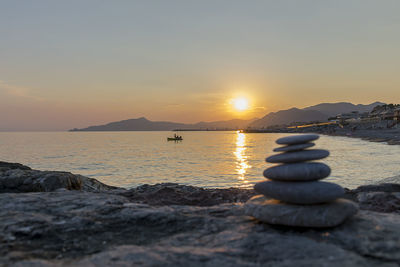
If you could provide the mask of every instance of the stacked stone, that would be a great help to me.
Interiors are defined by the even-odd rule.
[[[314,134],[308,134],[306,135],[299,135],[280,138],[275,142],[284,146],[274,149],[274,152],[284,152],[266,158],[267,162],[280,164],[264,170],[264,176],[270,180],[257,183],[254,187],[255,191],[262,194],[254,197],[247,202],[245,206],[245,210],[246,214],[252,216],[261,221],[273,224],[303,227],[330,227],[337,226],[356,213],[358,209],[357,205],[351,201],[341,198],[344,194],[344,189],[340,186],[334,183],[319,181],[329,176],[331,171],[329,166],[320,162],[311,162],[309,161],[322,159],[329,156],[329,151],[318,149],[306,149],[316,145],[312,142],[320,137]]]

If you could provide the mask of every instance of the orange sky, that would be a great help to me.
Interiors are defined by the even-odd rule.
[[[23,4],[12,0],[3,2],[0,12],[0,130],[65,130],[143,116],[153,120],[164,120],[189,123],[230,119],[261,117],[269,112],[292,107],[304,107],[324,102],[342,101],[367,104],[376,101],[400,103],[400,52],[400,23],[398,13],[400,1],[301,1],[265,1],[248,3],[244,1],[156,2],[127,2],[123,3],[88,1],[72,1],[58,2],[41,0]],[[240,94],[249,98],[250,109],[244,113],[233,112],[229,101]]]

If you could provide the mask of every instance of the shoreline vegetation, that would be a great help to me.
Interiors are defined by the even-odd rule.
[[[285,227],[265,224],[244,215],[243,204],[256,193],[252,190],[236,188],[210,189],[169,183],[139,186],[135,188],[127,189],[105,185],[95,179],[66,172],[34,170],[27,166],[17,163],[0,162],[0,265],[11,266],[116,266],[144,265],[149,266],[214,266],[218,265],[241,266],[258,266],[262,265],[281,266],[335,266],[342,264],[349,266],[397,266],[400,262],[400,177],[393,177],[376,184],[362,186],[352,190],[346,189],[345,197],[358,203],[360,210],[355,216],[336,228],[312,229]]]

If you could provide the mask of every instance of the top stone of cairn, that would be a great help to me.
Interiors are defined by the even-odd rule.
[[[280,138],[276,140],[277,145],[278,144],[287,145],[292,145],[306,143],[311,141],[316,140],[320,137],[319,136],[315,134],[308,134],[304,135],[297,135]]]

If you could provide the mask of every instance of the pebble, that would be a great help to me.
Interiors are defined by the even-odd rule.
[[[299,144],[306,143],[311,141],[316,140],[319,138],[319,135],[313,134],[306,134],[304,135],[297,135],[289,136],[277,139],[276,142],[278,144],[291,145],[295,144]]]
[[[291,152],[283,153],[271,156],[266,159],[267,162],[274,163],[288,163],[301,162],[305,161],[322,159],[328,156],[329,156],[329,151],[325,150],[318,149],[315,149],[311,150],[306,150],[294,152]]]
[[[336,184],[328,182],[313,181],[309,182],[291,182],[269,181],[258,182],[254,187],[255,191],[268,197],[283,201],[287,203],[300,204],[318,204],[332,201],[343,196],[345,192],[343,188]]]
[[[331,170],[329,166],[323,163],[315,162],[307,162],[303,163],[295,163],[279,165],[269,168],[264,171],[264,176],[269,179],[283,181],[309,181],[322,179],[329,176],[331,172]]]
[[[297,151],[312,147],[316,144],[314,143],[303,143],[305,144],[300,144],[292,145],[276,148],[272,151],[277,152],[286,152]]]
[[[245,214],[254,217],[263,222],[280,225],[300,227],[313,227],[320,228],[337,226],[343,223],[348,218],[357,213],[358,207],[354,202],[344,199],[338,199],[333,202],[315,205],[299,205],[284,203],[278,200],[268,199],[261,195],[252,197],[245,205],[244,208]]]

